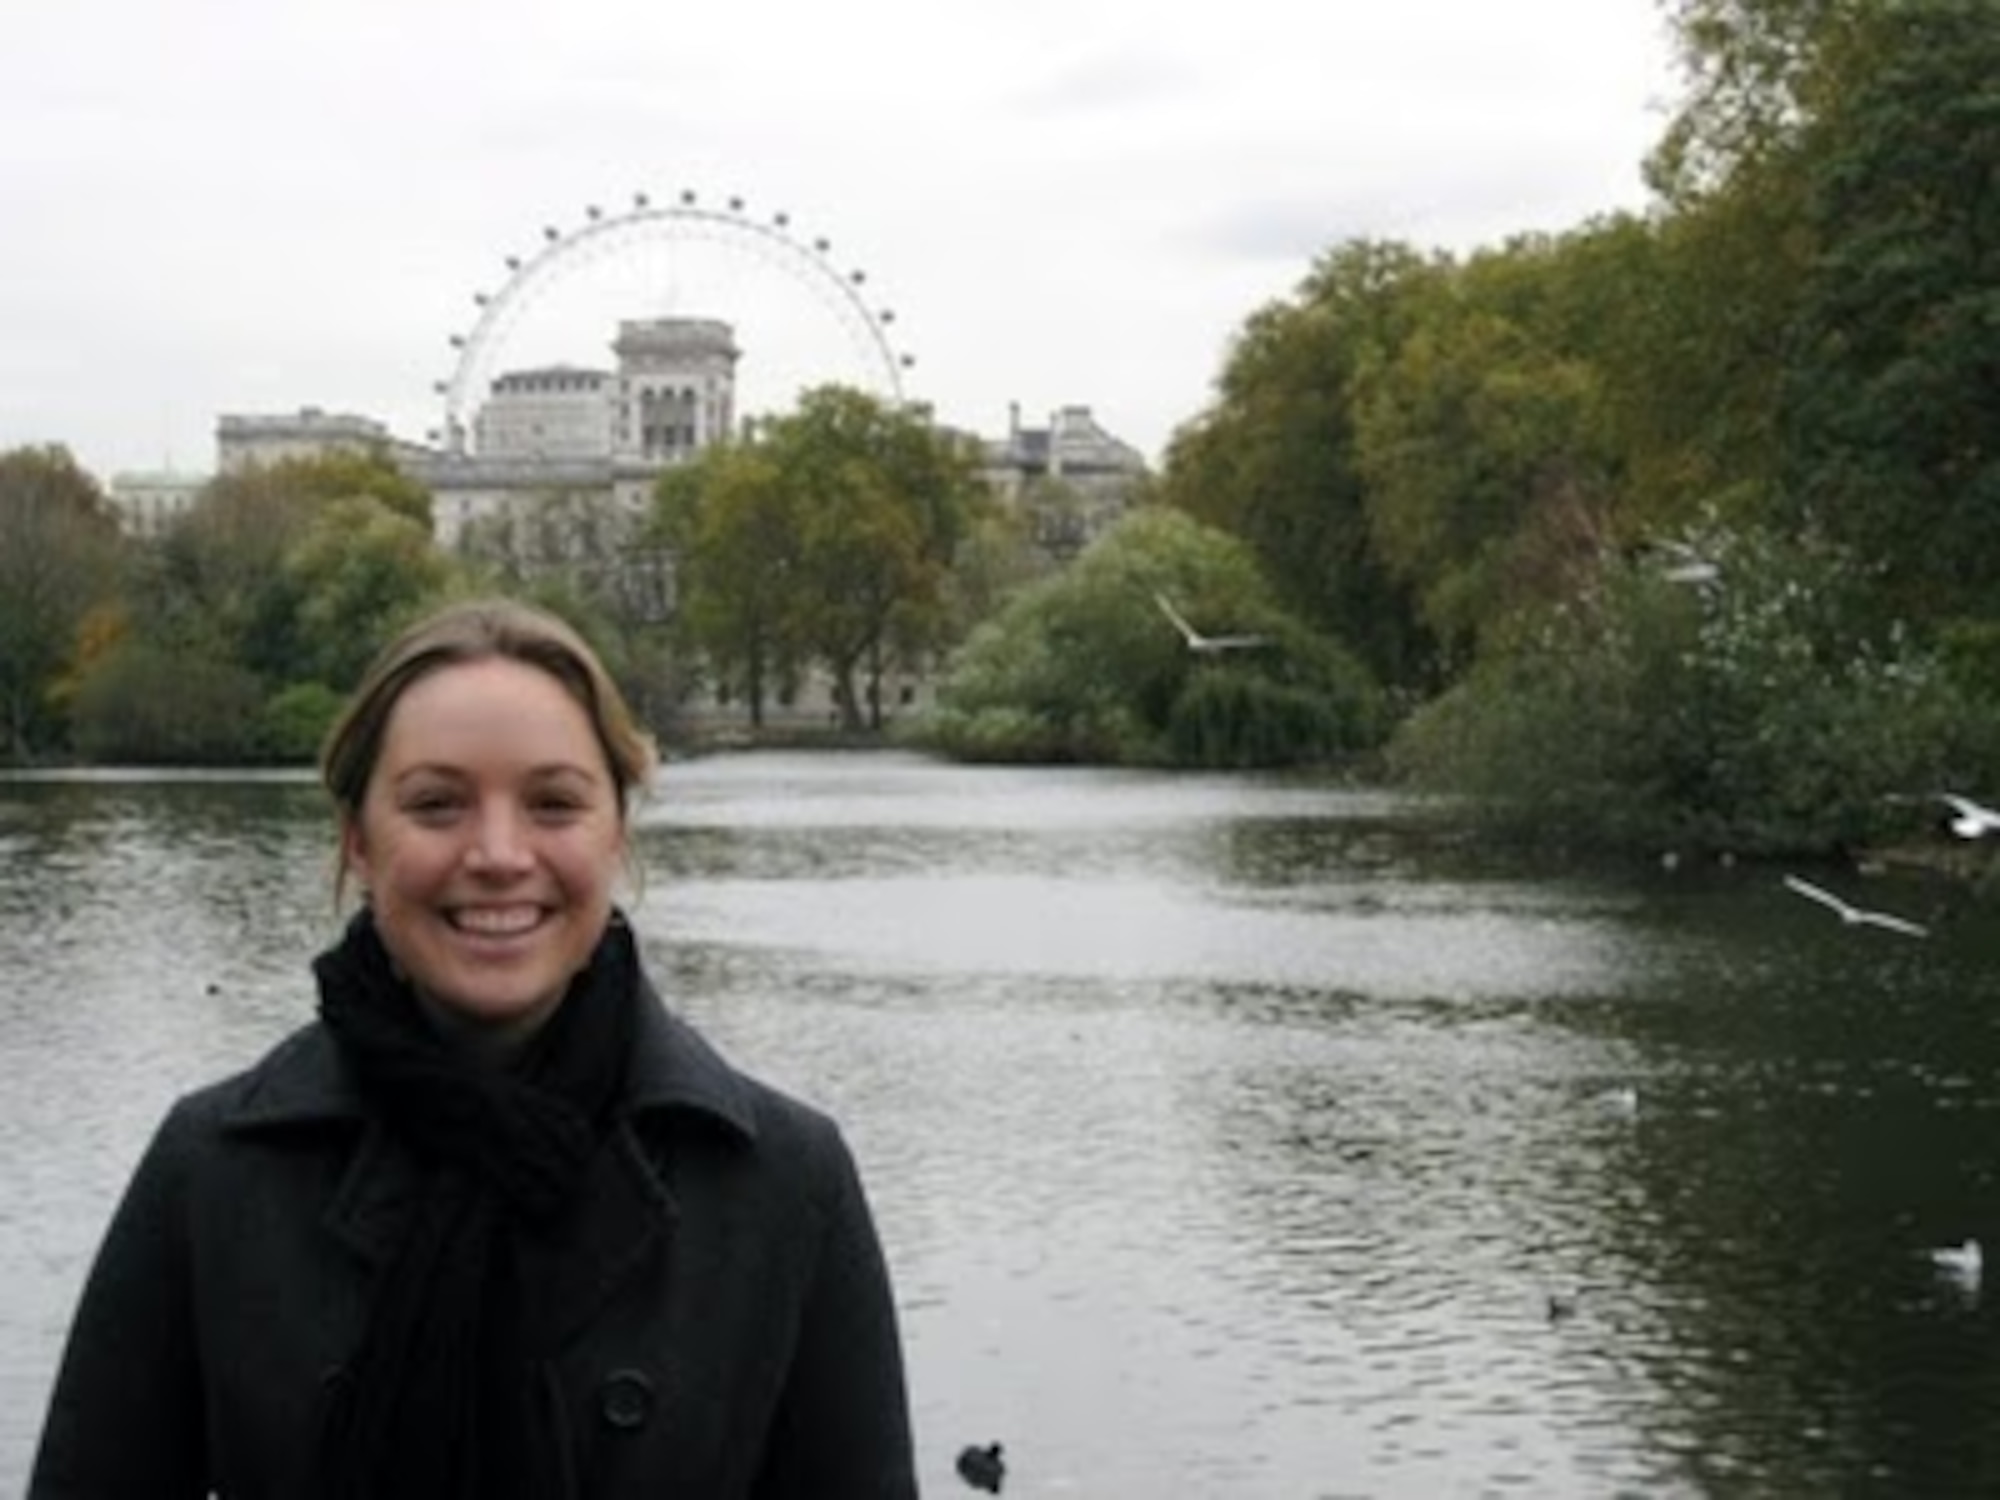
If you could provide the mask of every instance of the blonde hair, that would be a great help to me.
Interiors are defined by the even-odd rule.
[[[583,708],[617,789],[621,817],[629,823],[633,803],[649,786],[658,762],[653,740],[636,722],[626,701],[595,652],[569,624],[549,612],[506,598],[486,598],[449,605],[408,627],[377,654],[327,735],[319,759],[320,779],[334,800],[344,826],[358,820],[393,710],[411,685],[443,668],[496,658],[519,662],[548,674]],[[346,871],[335,878],[338,900]]]

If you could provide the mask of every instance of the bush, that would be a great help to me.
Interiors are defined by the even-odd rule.
[[[1668,846],[1751,852],[1820,850],[1872,841],[1909,822],[1908,799],[1928,795],[1963,770],[1973,747],[1975,718],[1936,656],[1896,630],[1863,639],[1846,622],[1862,617],[1847,598],[1852,570],[1820,548],[1766,537],[1738,539],[1717,581],[1695,590],[1633,565],[1613,569],[1594,596],[1554,611],[1503,655],[1483,662],[1458,686],[1411,717],[1390,745],[1390,767],[1421,785],[1468,794],[1495,820],[1518,832],[1613,846]]]
[[[342,696],[323,684],[315,682],[290,685],[268,699],[262,707],[256,738],[263,758],[286,764],[313,763],[317,758],[319,748],[343,705]]]
[[[1384,718],[1380,689],[1355,655],[1267,603],[1270,592],[1241,543],[1173,511],[1141,510],[1123,520],[1065,571],[1024,588],[999,615],[975,631],[950,665],[935,707],[902,731],[906,741],[963,759],[1246,767],[1320,764],[1380,744]],[[1169,596],[1201,617],[1227,622],[1230,631],[1263,635],[1269,644],[1213,659],[1193,653],[1157,604]]]
[[[256,732],[263,690],[254,674],[232,665],[198,657],[176,656],[154,645],[127,641],[101,660],[78,685],[71,724],[78,753],[89,762],[134,764],[233,764],[261,758]]]

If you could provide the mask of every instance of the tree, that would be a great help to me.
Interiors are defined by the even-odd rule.
[[[1170,445],[1159,492],[1164,502],[1242,539],[1252,548],[1287,608],[1352,646],[1382,680],[1412,686],[1431,680],[1432,647],[1407,588],[1393,577],[1373,545],[1355,442],[1356,378],[1372,356],[1401,342],[1414,290],[1449,272],[1450,263],[1396,243],[1352,241],[1322,255],[1293,298],[1254,312],[1233,344],[1212,407],[1176,433]]]
[[[60,446],[18,448],[0,455],[0,759],[26,760],[56,747],[63,731],[49,694],[77,648],[79,625],[115,590],[119,550],[118,524],[108,500],[95,480]]]
[[[1771,531],[1722,531],[1698,539],[1717,576],[1697,587],[1664,577],[1645,559],[1613,564],[1592,593],[1550,606],[1503,651],[1488,651],[1467,676],[1398,727],[1389,764],[1418,784],[1470,798],[1469,810],[1524,836],[1625,848],[1824,853],[1881,839],[1910,788],[1954,784],[1984,728],[1930,654],[1906,632],[1869,628],[1855,604],[1855,568],[1837,548]]]
[[[239,764],[263,759],[261,712],[265,690],[256,675],[233,663],[200,656],[135,637],[127,637],[88,674],[78,689],[74,708],[77,749],[89,761],[137,764]]]
[[[1224,766],[1320,763],[1372,746],[1383,725],[1379,689],[1354,656],[1272,603],[1272,588],[1245,543],[1168,507],[1133,511],[1089,546],[1069,568],[1028,585],[951,657],[935,708],[910,732],[916,742],[972,760],[1099,761]],[[1263,636],[1270,644],[1214,660],[1193,652],[1158,605],[1163,597],[1200,623]]]
[[[1780,421],[1785,502],[1792,524],[1814,526],[1880,566],[1882,600],[1893,613],[1917,620],[2000,614],[2000,355],[2000,18],[1985,0],[1905,0],[1868,9],[1825,63],[1840,82],[1802,136],[1806,221],[1815,247],[1783,369]]]
[[[1742,171],[1761,168],[1790,149],[1802,124],[1814,116],[1827,88],[1820,60],[1850,17],[1872,0],[1662,0],[1677,41],[1687,94],[1647,162],[1648,181],[1671,203],[1683,209],[1728,186]]]
[[[317,682],[341,691],[355,684],[376,652],[398,629],[447,592],[456,577],[452,566],[432,544],[427,527],[407,513],[364,493],[326,502],[281,565],[295,603],[296,659],[289,663],[285,682]]]
[[[1609,538],[1615,460],[1602,443],[1599,371],[1532,308],[1516,315],[1482,290],[1471,268],[1451,294],[1431,305],[1423,325],[1362,381],[1356,445],[1375,547],[1390,567],[1419,597],[1426,625],[1446,644],[1464,646],[1523,606],[1573,591]],[[1525,255],[1504,263],[1508,273],[1532,275]]]
[[[951,614],[945,582],[955,556],[986,501],[967,451],[914,412],[892,408],[861,392],[830,385],[806,393],[797,409],[764,422],[748,444],[711,448],[688,470],[667,475],[658,491],[655,523],[674,550],[687,633],[728,679],[740,682],[758,724],[767,690],[789,687],[809,664],[827,671],[843,729],[881,728],[881,680],[891,665],[921,665],[949,637]]]
[[[793,499],[801,532],[795,603],[801,639],[830,677],[843,729],[882,728],[882,676],[891,665],[926,667],[929,652],[943,644],[949,617],[944,582],[959,545],[986,499],[967,450],[915,413],[890,407],[856,390],[830,386],[807,392],[796,411],[771,423],[762,442]]]
[[[316,649],[301,637],[299,582],[285,562],[329,508],[340,502],[365,498],[428,538],[430,529],[429,498],[381,456],[337,452],[249,467],[215,476],[160,541],[140,609],[153,633],[174,639],[186,649],[236,663],[275,684],[311,676],[299,666]]]
[[[799,496],[785,484],[773,457],[759,448],[723,444],[710,447],[689,467],[669,471],[658,487],[655,509],[656,532],[675,555],[681,636],[685,645],[706,659],[720,689],[742,694],[753,726],[762,727],[766,703],[775,688],[796,678],[803,653],[793,602],[803,531],[795,512]]]

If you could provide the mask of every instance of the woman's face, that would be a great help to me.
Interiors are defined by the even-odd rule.
[[[489,658],[435,670],[407,687],[392,710],[358,816],[343,831],[343,855],[351,875],[366,890],[383,943],[435,1018],[452,1030],[503,1044],[530,1035],[552,1012],[604,933],[626,844],[618,790],[585,710],[552,675],[510,658]]]

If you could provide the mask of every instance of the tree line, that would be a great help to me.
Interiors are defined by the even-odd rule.
[[[991,502],[969,449],[913,414],[834,387],[662,478],[653,508],[602,535],[581,497],[548,496],[530,520],[488,523],[450,557],[428,544],[427,501],[383,463],[337,458],[220,479],[158,543],[120,547],[100,493],[57,449],[0,458],[0,691],[8,755],[295,756],[375,640],[440,593],[493,586],[542,596],[590,629],[657,724],[700,693],[763,710],[824,682],[843,730],[882,731],[885,673],[920,670],[939,684],[936,706],[893,726],[917,743],[965,756],[1222,765],[1338,764],[1458,792],[1518,828],[1578,838],[1743,850],[1837,846],[1881,837],[1939,787],[1991,791],[2000,770],[2000,35],[1985,0],[1668,0],[1686,91],[1647,162],[1652,205],[1457,255],[1371,238],[1328,246],[1289,296],[1248,314],[1219,370],[1211,402],[1176,431],[1146,503],[1064,568],[1035,553],[1032,520]],[[1184,650],[1160,600],[1206,629],[1254,632],[1261,649],[1221,654]],[[671,557],[671,601],[647,581],[644,558]]]
[[[1249,316],[1224,364],[1213,404],[1174,436],[1161,489],[1168,502],[1247,541],[1284,605],[1349,645],[1401,704],[1388,761],[1424,783],[1468,792],[1524,829],[1739,848],[1858,843],[1911,816],[1910,803],[1946,785],[2000,783],[2000,53],[2000,27],[1987,0],[1672,0],[1686,93],[1647,164],[1653,207],[1456,256],[1373,239],[1327,249],[1291,296]]]
[[[433,540],[432,497],[382,454],[334,453],[247,467],[215,477],[155,534],[126,535],[103,488],[59,446],[0,453],[0,760],[247,764],[309,760],[340,701],[380,645],[416,615],[449,598],[496,591],[546,604],[585,630],[653,727],[671,737],[683,707],[703,695],[746,704],[754,720],[817,673],[829,681],[842,729],[880,729],[883,674],[931,667],[965,609],[975,526],[1000,536],[969,448],[912,413],[842,387],[828,387],[661,480],[650,507],[628,516],[597,496],[551,492],[473,524],[449,551]]]

